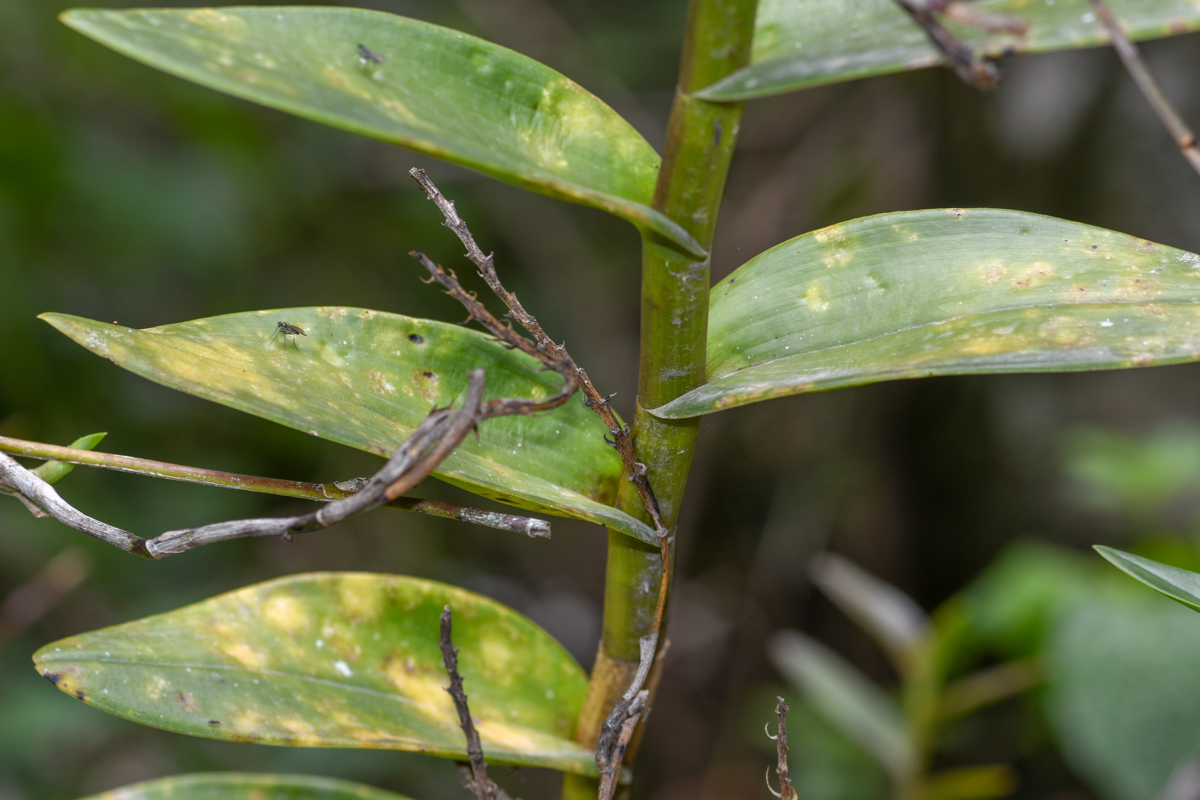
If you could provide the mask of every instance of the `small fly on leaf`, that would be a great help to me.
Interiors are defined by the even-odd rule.
[[[286,337],[290,337],[292,342],[298,351],[298,344],[296,344],[295,337],[299,335],[303,335],[307,336],[305,330],[299,327],[283,321],[277,322],[276,331],[271,338],[272,340],[281,333]]]
[[[365,66],[369,63],[380,64],[384,63],[387,59],[383,56],[360,43],[357,46],[357,52],[361,65]]]

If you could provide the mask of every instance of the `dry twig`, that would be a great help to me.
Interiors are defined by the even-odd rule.
[[[509,800],[508,795],[489,778],[480,740],[472,719],[457,662],[458,649],[452,645],[452,610],[447,604],[440,615],[440,633],[439,644],[443,654],[443,662],[451,683],[446,690],[452,697],[466,741],[466,749],[470,765],[460,765],[459,772],[464,787],[474,792],[478,800]]]
[[[786,713],[789,709],[783,697],[777,697],[776,713],[778,718],[777,736],[767,736],[776,742],[777,752],[777,762],[776,771],[780,785],[780,791],[776,792],[770,785],[769,777],[770,767],[767,771],[767,786],[772,795],[783,800],[796,800],[797,796],[795,791],[791,784],[787,759],[788,753],[786,722]]]
[[[595,411],[608,427],[609,442],[620,455],[627,477],[635,486],[659,539],[662,575],[655,613],[649,634],[641,639],[639,668],[631,685],[605,721],[597,749],[597,764],[603,776],[612,774],[611,788],[615,790],[615,776],[619,774],[625,747],[616,752],[620,736],[628,721],[640,719],[641,707],[633,710],[634,700],[642,690],[657,649],[669,585],[670,567],[670,538],[647,475],[647,467],[636,460],[629,427],[620,423],[609,402],[611,396],[601,396],[584,369],[576,365],[564,346],[553,341],[538,322],[502,284],[495,270],[493,255],[484,253],[457,212],[455,204],[444,196],[423,170],[413,168],[409,173],[443,214],[445,226],[455,233],[466,249],[466,256],[476,267],[480,276],[508,309],[506,316],[515,320],[534,337],[534,345],[494,318],[474,295],[463,290],[454,276],[419,253],[412,253],[447,291],[467,308],[470,319],[478,321],[503,344],[535,356],[550,357],[546,367],[556,370],[567,380],[575,381],[585,396],[584,404]],[[611,796],[611,792],[600,796],[601,800]]]
[[[498,401],[482,402],[486,375],[481,369],[472,373],[462,409],[439,409],[431,412],[386,464],[369,480],[361,491],[340,500],[334,501],[312,513],[298,516],[227,521],[195,528],[166,532],[152,539],[146,539],[86,516],[66,503],[49,484],[5,454],[0,453],[0,490],[18,494],[61,522],[118,548],[149,559],[159,559],[214,542],[253,536],[280,536],[290,540],[292,534],[319,530],[378,507],[398,497],[424,479],[468,434]]]
[[[921,27],[930,41],[946,60],[947,64],[966,85],[979,90],[993,90],[999,83],[999,72],[994,63],[979,56],[975,49],[945,28],[938,19],[939,14],[962,24],[990,32],[1025,33],[1029,27],[1023,19],[979,10],[961,0],[896,0],[897,4]]]
[[[324,502],[346,498],[361,490],[366,484],[367,478],[356,478],[327,484],[286,480],[206,469],[102,452],[52,445],[0,436],[0,451],[18,456],[53,460],[75,465],[93,466],[131,474],[145,475],[200,484]],[[534,538],[550,538],[552,525],[545,520],[408,497],[398,497],[383,507],[469,522],[501,530],[522,533]],[[50,516],[38,509],[36,515]]]
[[[1137,47],[1129,38],[1107,5],[1103,0],[1091,0],[1099,19],[1109,33],[1113,47],[1127,70],[1179,147],[1183,156],[1196,172],[1200,174],[1200,149],[1197,145],[1195,134],[1171,104],[1143,60]]]

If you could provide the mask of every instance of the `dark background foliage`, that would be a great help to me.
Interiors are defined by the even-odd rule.
[[[422,165],[454,200],[512,288],[628,416],[635,391],[640,243],[631,226],[598,212],[561,204],[419,156],[218,95],[126,60],[59,25],[60,0],[11,0],[0,10],[0,434],[57,443],[103,429],[103,450],[213,468],[315,481],[369,474],[375,459],[151,384],[93,357],[34,318],[43,311],[60,311],[142,327],[244,310],[302,305],[352,305],[456,321],[462,310],[419,280],[411,248],[468,274],[457,244],[405,171]],[[668,668],[640,762],[639,797],[759,797],[770,751],[761,735],[781,679],[767,660],[765,641],[779,627],[799,627],[827,643],[886,686],[895,679],[870,641],[809,587],[803,567],[808,554],[829,547],[905,590],[929,609],[964,587],[1013,541],[1033,537],[1079,551],[1094,541],[1129,546],[1152,535],[1186,555],[1195,532],[1196,457],[1200,366],[1116,373],[933,379],[779,400],[706,418],[681,529]],[[941,206],[1006,207],[1070,218],[1200,252],[1200,187],[1110,51],[1094,50],[1012,60],[998,92],[978,96],[941,70],[869,80],[750,103],[717,232],[714,279],[771,245],[816,227],[873,213]],[[0,648],[0,799],[69,798],[183,770],[292,770],[355,778],[420,797],[458,796],[450,763],[403,754],[279,749],[196,740],[136,726],[85,707],[40,680],[28,654],[54,638],[162,611],[258,580],[313,569],[390,571],[453,582],[508,603],[546,627],[589,667],[599,631],[605,534],[597,527],[557,519],[551,542],[386,510],[295,542],[247,541],[211,547],[160,563],[143,562],[28,514],[16,501],[0,500],[0,598],[30,579],[57,553],[74,547],[91,567],[86,581],[43,618]],[[603,97],[658,146],[671,97],[685,3],[565,0],[380,0],[372,6],[473,32],[544,61]],[[232,517],[287,512],[295,502],[80,468],[60,488],[86,512],[144,535]],[[1021,797],[1092,797],[1098,789],[1065,760],[1034,699],[992,711],[986,735],[963,735],[959,759],[1017,763]],[[1186,117],[1200,120],[1200,39],[1190,36],[1148,44],[1144,52]],[[528,800],[553,794],[557,777],[525,769],[502,779]],[[473,502],[448,486],[427,485],[425,496]],[[1123,447],[1144,457],[1093,458]],[[828,796],[863,796],[849,783]],[[1174,446],[1183,462],[1154,458]],[[799,710],[796,726],[820,726]]]

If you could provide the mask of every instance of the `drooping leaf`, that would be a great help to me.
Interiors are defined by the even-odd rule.
[[[1171,566],[1146,558],[1105,546],[1094,546],[1097,552],[1116,567],[1135,579],[1178,602],[1195,610],[1200,610],[1200,574]]]
[[[185,774],[137,783],[88,797],[83,800],[350,800],[408,800],[405,796],[351,781],[307,775],[292,774],[230,773]]]
[[[459,326],[360,309],[325,307],[246,312],[139,330],[55,313],[41,317],[84,347],[150,380],[308,433],[388,457],[433,408],[460,404],[469,371],[479,366],[487,371],[487,397],[545,397],[556,391],[561,378],[540,370],[537,361]],[[572,516],[607,525],[652,543],[658,541],[650,528],[607,504],[613,502],[621,472],[619,457],[604,441],[605,425],[576,397],[551,413],[486,420],[434,473],[441,479],[487,497],[539,512]],[[305,335],[281,335],[275,325],[280,320],[301,328]]]
[[[893,0],[759,0],[751,64],[697,94],[707,100],[730,101],[769,96],[808,87],[934,66],[943,61],[924,33]],[[1025,34],[991,33],[947,21],[946,26],[984,56],[996,56],[1095,46],[1109,41],[1088,0],[1058,0],[1054,2],[1019,0],[981,0],[970,5],[975,10],[1023,19],[1029,25]],[[1132,39],[1147,39],[1183,33],[1200,28],[1200,8],[1187,0],[1108,0],[1110,6]]]
[[[76,465],[50,460],[31,470],[46,482],[52,484],[58,482],[72,471]],[[92,450],[105,438],[107,433],[99,432],[78,438],[68,446],[75,449]]]
[[[814,581],[829,598],[880,644],[897,667],[905,673],[911,670],[930,632],[930,622],[928,617],[912,598],[846,560],[832,553],[821,553],[811,559],[808,569]]]
[[[659,234],[697,255],[704,251],[682,228],[651,208],[660,160],[653,148],[619,115],[593,95],[559,73],[518,53],[457,31],[390,14],[362,9],[270,6],[115,11],[80,9],[66,12],[61,19],[72,28],[125,55],[182,78],[289,113],[393,143],[469,167],[533,191],[603,209]]]
[[[711,295],[706,384],[651,412],[666,418],[688,417],[774,397],[895,379],[954,374],[1088,370],[1167,364],[1200,359],[1200,256],[1111,231],[1035,214],[991,209],[946,209],[884,214],[825,228],[785,242],[749,261],[715,287]]]
[[[258,584],[167,613],[61,640],[39,650],[33,657],[38,670],[62,690],[101,709],[147,725],[196,736],[267,744],[407,750],[460,759],[465,758],[465,741],[449,693],[439,645],[439,615],[446,604],[454,611],[453,640],[470,705],[488,763],[540,766],[594,775],[594,753],[570,739],[587,687],[587,675],[561,646],[529,620],[492,600],[451,586],[405,577],[358,573],[313,573]]]
[[[789,682],[802,692],[806,701],[833,726],[876,758],[894,778],[909,776],[916,762],[916,754],[906,734],[906,724],[898,705],[852,666],[822,645],[797,631],[785,630],[775,635],[770,642],[769,651],[773,663]]]

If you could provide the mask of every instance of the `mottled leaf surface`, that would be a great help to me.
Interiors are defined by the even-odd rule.
[[[751,64],[697,94],[707,99],[729,101],[768,96],[807,87],[933,66],[943,61],[923,32],[893,0],[759,0]],[[1018,17],[1029,23],[1026,34],[990,33],[946,21],[947,28],[987,56],[1040,52],[1105,44],[1109,39],[1087,0],[981,0],[970,4],[976,10]],[[1200,27],[1200,6],[1188,0],[1107,0],[1130,38],[1147,39],[1189,32]]]
[[[152,381],[319,436],[388,457],[434,407],[460,405],[470,371],[478,366],[487,370],[487,397],[544,397],[556,392],[562,378],[541,370],[535,360],[460,326],[341,306],[246,312],[139,330],[60,314],[43,314],[42,318],[91,351]],[[605,426],[576,396],[560,409],[534,416],[514,416],[485,421],[436,471],[437,477],[483,496],[535,511],[577,517],[610,526],[650,542],[656,541],[652,529],[611,506],[622,471],[618,455],[604,442]],[[300,327],[306,335],[286,336],[276,330],[278,320]]]
[[[270,6],[113,11],[82,9],[66,12],[61,19],[72,28],[125,55],[182,78],[289,113],[393,143],[478,170],[527,189],[607,210],[699,254],[704,251],[682,228],[651,208],[660,160],[656,152],[621,116],[574,82],[542,64],[498,45],[446,28],[382,12],[347,8]],[[379,61],[359,55],[360,43]]]
[[[299,774],[226,773],[199,773],[169,777],[134,784],[85,798],[85,800],[408,800],[405,796],[351,781]]]
[[[1119,569],[1137,580],[1184,605],[1196,610],[1200,610],[1200,574],[1168,565],[1146,558],[1105,546],[1094,547],[1102,556]]]
[[[895,379],[954,374],[1088,370],[1169,364],[1200,358],[1200,256],[1104,229],[1028,213],[986,209],[945,209],[888,214],[860,219],[800,236],[761,254],[721,281],[710,296],[707,383],[652,412],[666,418],[688,417],[774,397]]]
[[[570,739],[587,687],[587,675],[561,646],[528,619],[489,599],[448,585],[405,577],[358,573],[318,573],[288,577],[241,589],[175,611],[61,640],[41,649],[33,656],[38,670],[62,690],[101,709],[147,725],[196,736],[279,745],[397,749],[465,759],[465,743],[450,696],[438,644],[440,612],[446,604],[454,610],[454,643],[459,649],[459,665],[487,759],[491,763],[543,766],[581,773],[595,773],[593,753]]]

